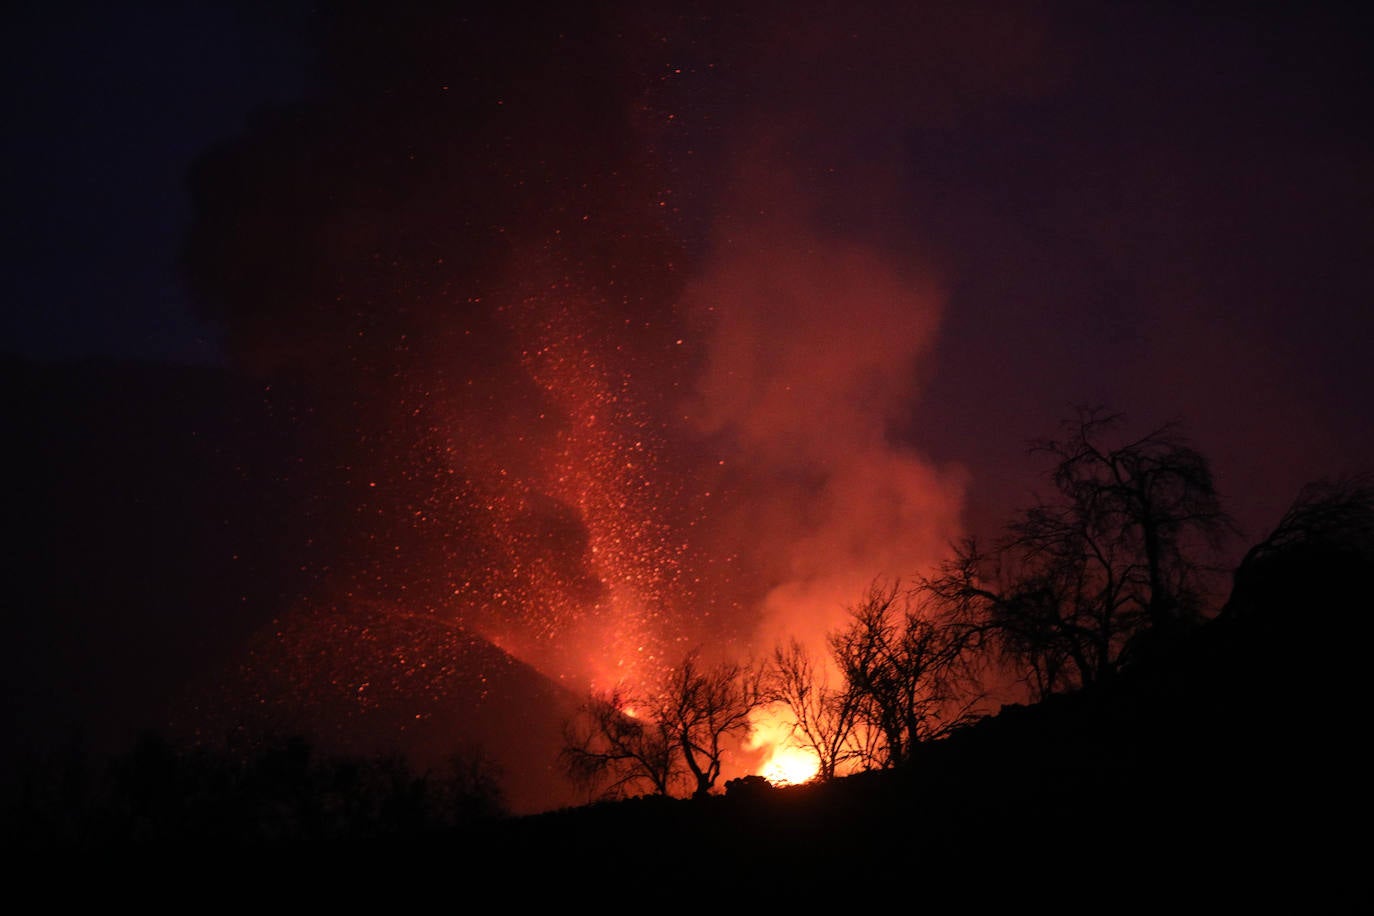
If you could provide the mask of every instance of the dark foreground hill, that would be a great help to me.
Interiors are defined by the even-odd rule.
[[[683,891],[706,887],[794,905],[841,888],[890,889],[921,901],[924,887],[976,903],[982,895],[1065,902],[1094,911],[1134,910],[1161,896],[1178,906],[1202,902],[1186,895],[1205,892],[1222,904],[1294,905],[1344,913],[1361,897],[1367,784],[1363,732],[1364,646],[1353,627],[1366,609],[1373,554],[1362,534],[1353,542],[1297,538],[1258,552],[1238,571],[1233,599],[1216,619],[1141,660],[1113,683],[1030,706],[1013,706],[932,746],[907,770],[850,776],[828,784],[783,788],[737,781],[724,796],[697,801],[642,799],[558,812],[502,823],[471,846],[469,856],[585,876],[616,874],[631,882],[652,875],[681,878]],[[1080,898],[1088,887],[1114,889],[1109,898]]]
[[[1350,620],[1367,602],[1358,590],[1372,571],[1368,549],[1329,543],[1264,552],[1238,574],[1233,599],[1217,619],[1142,658],[1113,683],[1028,706],[1013,706],[933,745],[907,769],[850,776],[825,784],[776,788],[752,779],[733,781],[723,795],[697,800],[646,797],[516,817],[478,818],[459,829],[227,850],[199,845],[177,859],[180,874],[223,881],[226,868],[257,886],[264,875],[277,875],[314,902],[388,900],[402,892],[517,910],[529,905],[573,911],[800,911],[947,908],[1129,912],[1221,910],[1340,913],[1362,911],[1366,780],[1362,746],[1363,649]]]
[[[190,901],[207,892],[230,899],[295,899],[303,905],[376,904],[441,893],[454,902],[499,901],[505,909],[531,904],[572,909],[705,909],[736,912],[759,905],[813,913],[846,903],[867,910],[895,900],[906,910],[934,902],[985,909],[1056,903],[1096,913],[1215,906],[1329,913],[1357,911],[1362,894],[1367,781],[1363,747],[1363,648],[1350,618],[1368,603],[1357,589],[1372,571],[1368,553],[1326,546],[1281,551],[1241,571],[1232,601],[1218,618],[1136,663],[1113,683],[1028,706],[1012,706],[931,746],[907,769],[845,777],[826,784],[776,788],[752,779],[731,782],[724,794],[700,800],[637,798],[516,817],[474,808],[450,828],[395,812],[388,828],[305,842],[296,837],[232,843],[195,829],[120,842],[37,848],[11,834],[7,862],[34,876],[77,867],[85,875],[116,873],[121,886],[163,900]],[[116,886],[97,882],[74,889],[80,895]]]
[[[377,507],[358,505],[343,466],[355,460],[339,443],[354,438],[316,418],[304,394],[220,368],[109,360],[50,363],[0,358],[0,381],[9,395],[7,471],[5,631],[0,643],[0,784],[9,785],[13,768],[74,748],[92,756],[122,753],[149,729],[217,744],[250,731],[308,735],[318,753],[366,753],[375,745],[405,755],[417,768],[442,765],[447,754],[478,746],[502,772],[507,804],[518,812],[540,810],[578,797],[554,769],[562,720],[576,701],[561,686],[423,602],[369,594],[344,574],[359,570],[386,582],[414,580],[392,569],[369,566],[369,531],[357,520]]]
[[[539,900],[573,910],[669,909],[743,901],[811,912],[840,897],[848,909],[915,908],[934,899],[985,909],[988,897],[1095,911],[1138,910],[1146,898],[1181,906],[1201,886],[1220,904],[1277,904],[1307,912],[1347,912],[1361,896],[1367,787],[1364,742],[1367,644],[1361,635],[1374,573],[1370,520],[1364,514],[1351,527],[1308,518],[1257,548],[1237,572],[1232,600],[1215,620],[1140,659],[1113,683],[1030,706],[1015,706],[928,747],[910,768],[785,789],[741,780],[722,795],[696,801],[644,798],[517,817],[478,805],[440,823],[409,806],[411,774],[403,769],[331,769],[328,798],[363,815],[367,830],[301,834],[299,818],[339,812],[303,797],[258,795],[251,810],[232,796],[178,797],[176,758],[155,744],[145,746],[133,797],[171,807],[172,821],[128,809],[85,811],[79,786],[47,784],[57,795],[19,800],[24,819],[6,821],[7,862],[24,876],[119,871],[126,891],[170,893],[186,905],[229,892],[276,893],[262,879],[289,877],[297,903],[366,902],[359,889],[385,885],[392,905],[435,890],[454,902]],[[5,642],[5,741],[27,747],[79,720],[123,725],[131,710],[161,706],[160,690],[231,646],[248,645],[297,590],[293,572],[272,563],[283,535],[275,522],[292,502],[274,469],[291,431],[267,424],[227,441],[208,436],[257,414],[258,394],[234,389],[213,373],[120,374],[117,392],[101,367],[55,379],[30,367],[10,367],[8,380],[26,405],[10,419],[28,450],[14,478],[26,482],[10,521],[24,546],[13,556],[11,638]],[[252,774],[278,793],[299,784],[307,749],[288,745]],[[228,484],[246,473],[274,482],[248,503]],[[186,531],[204,531],[207,516],[220,549],[191,551]],[[387,645],[412,645],[429,631],[388,633]],[[277,834],[224,832],[224,824],[281,827]],[[510,690],[544,690],[512,668]],[[78,890],[110,897],[113,885],[89,880]],[[211,769],[194,771],[199,792],[215,786]],[[120,829],[131,822],[158,827],[135,837]],[[328,658],[328,644],[309,643],[315,656]],[[348,623],[380,632],[368,616]]]

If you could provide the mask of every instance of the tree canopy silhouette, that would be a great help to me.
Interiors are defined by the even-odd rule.
[[[981,694],[978,678],[980,631],[957,618],[926,613],[918,600],[924,593],[902,588],[900,581],[875,581],[862,601],[850,607],[848,624],[830,635],[829,642],[834,659],[846,681],[857,721],[855,733],[862,738],[860,756],[866,768],[891,768],[909,763],[922,743],[939,739],[968,720]]]
[[[957,544],[952,558],[919,585],[922,592],[950,616],[981,621],[1006,662],[1037,698],[1099,682],[1115,675],[1131,656],[1193,627],[1207,613],[1208,581],[1215,570],[1208,560],[1234,528],[1222,505],[1207,459],[1188,443],[1177,424],[1167,424],[1137,438],[1118,441],[1123,416],[1099,408],[1080,408],[1058,437],[1033,443],[1032,453],[1053,459],[1047,474],[1053,496],[1017,512],[989,549],[972,537]]]
[[[667,674],[662,687],[640,698],[629,698],[617,690],[591,693],[577,716],[565,723],[565,743],[560,756],[565,771],[578,785],[607,797],[622,797],[643,790],[666,796],[684,790],[699,798],[709,794],[716,786],[722,771],[723,758],[731,742],[742,740],[752,731],[751,713],[766,702],[762,670],[753,664],[727,661],[707,664],[696,649]]]

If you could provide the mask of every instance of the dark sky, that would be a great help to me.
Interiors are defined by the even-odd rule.
[[[314,652],[371,631],[359,614],[469,628],[556,680],[601,682],[697,640],[756,646],[789,630],[816,637],[872,575],[915,575],[961,532],[988,530],[1042,487],[1025,447],[1085,403],[1119,409],[1137,433],[1177,419],[1208,458],[1247,543],[1263,535],[1307,480],[1374,468],[1371,155],[1369,39],[1340,4],[1005,3],[571,4],[478,8],[359,4],[224,4],[49,4],[15,15],[6,31],[5,352],[37,360],[82,396],[73,360],[90,357],[195,365],[237,379],[267,413],[253,443],[287,443],[254,469],[270,484],[277,563],[275,602],[251,618],[312,619],[298,606],[354,607]],[[216,409],[185,408],[223,444],[235,441]]]
[[[303,96],[311,78],[311,62],[297,29],[302,17],[249,12],[249,5],[232,3],[112,5],[78,2],[31,6],[13,13],[5,40],[5,190],[7,226],[3,332],[6,350],[42,358],[68,358],[97,354],[199,362],[221,360],[216,331],[198,319],[173,264],[192,216],[186,170],[204,148],[240,133],[255,109]]]

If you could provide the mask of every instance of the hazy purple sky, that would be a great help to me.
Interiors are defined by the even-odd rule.
[[[732,169],[772,131],[775,156],[798,174],[788,193],[806,202],[812,227],[930,265],[945,290],[913,403],[912,440],[934,456],[975,467],[970,498],[1018,491],[990,475],[1018,472],[1024,439],[1046,432],[1072,402],[1107,401],[1143,424],[1174,416],[1185,421],[1211,453],[1224,486],[1259,509],[1246,521],[1262,524],[1304,478],[1368,464],[1370,457],[1370,159],[1368,39],[1337,3],[1289,5],[1130,3],[971,4],[931,11],[919,4],[795,5],[763,3],[638,11],[633,35],[610,3],[604,21],[628,36],[597,48],[622,55],[600,69],[662,67],[679,85],[653,88],[682,109],[669,142],[692,146],[698,159],[676,192],[696,224],[711,225],[730,205]],[[278,14],[248,13],[242,4],[136,5],[132,10],[78,2],[17,13],[6,38],[8,238],[4,327],[6,350],[51,357],[106,353],[198,360],[220,359],[220,331],[199,321],[172,266],[191,218],[185,172],[199,152],[242,133],[258,107],[341,92],[339,71],[323,72],[312,46],[327,15],[283,4]],[[364,85],[377,61],[360,52],[347,65]]]

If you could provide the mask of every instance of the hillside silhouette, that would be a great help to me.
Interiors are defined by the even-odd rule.
[[[992,883],[981,892],[1002,899],[1035,892],[1024,876],[1132,892],[1135,903],[1189,889],[1230,901],[1350,902],[1358,847],[1344,831],[1358,826],[1365,785],[1359,731],[1362,648],[1347,620],[1374,568],[1369,527],[1332,537],[1317,530],[1257,547],[1237,571],[1231,598],[1217,617],[1133,663],[1114,681],[1028,705],[1012,705],[925,748],[910,767],[839,777],[828,783],[774,788],[756,777],[732,780],[723,794],[695,799],[640,796],[515,817],[497,808],[471,808],[446,822],[416,808],[408,813],[394,805],[385,829],[229,842],[210,833],[188,846],[181,839],[89,849],[116,863],[131,854],[188,863],[193,875],[233,866],[238,854],[271,852],[279,862],[411,868],[424,885],[452,881],[465,892],[487,887],[517,899],[560,899],[581,880],[626,891],[688,883],[691,894],[726,893],[767,901],[804,875],[812,875],[823,898],[845,887],[982,874]]]
[[[723,864],[710,872],[721,889],[756,889],[765,876],[814,869],[828,883],[919,870],[1026,869],[1076,873],[1097,883],[1171,881],[1190,875],[1211,888],[1231,886],[1237,900],[1279,886],[1339,901],[1358,855],[1337,828],[1366,792],[1359,723],[1362,645],[1347,628],[1374,567],[1368,527],[1345,542],[1306,538],[1263,553],[1238,571],[1232,598],[1213,621],[1135,664],[1113,682],[1028,705],[1013,705],[925,748],[911,767],[842,777],[826,784],[776,788],[751,780],[733,782],[724,796],[695,801],[648,798],[548,814],[504,824],[498,833],[507,854],[563,862],[577,856],[588,870],[610,850],[627,873],[699,856]]]
[[[476,636],[467,643],[482,672],[454,689],[525,698],[485,708],[474,745],[499,734],[508,708],[522,708],[524,747],[454,760],[449,772],[417,758],[332,757],[341,748],[293,736],[236,770],[213,756],[183,756],[168,738],[147,734],[118,765],[120,795],[107,796],[77,778],[97,762],[98,743],[6,798],[5,842],[12,856],[81,853],[107,864],[137,858],[223,868],[243,853],[430,868],[424,881],[453,880],[456,892],[490,887],[517,897],[589,882],[602,893],[648,887],[794,898],[800,875],[832,888],[936,882],[941,874],[1039,873],[1053,895],[1083,876],[1124,888],[1170,886],[1181,875],[1257,900],[1275,883],[1309,901],[1347,902],[1363,827],[1364,640],[1357,635],[1374,577],[1374,522],[1366,484],[1334,484],[1305,493],[1234,571],[1230,596],[1219,613],[1193,630],[1144,646],[1117,677],[1032,704],[1008,706],[919,749],[908,766],[777,788],[756,777],[732,780],[721,794],[695,799],[642,797],[524,813],[512,801],[507,761],[525,756],[548,771],[566,696]],[[25,364],[7,367],[10,388],[24,394],[14,425],[33,445],[18,472],[28,483],[15,516],[24,540],[13,595],[24,604],[6,653],[7,739],[14,750],[61,745],[93,722],[125,736],[176,704],[157,689],[249,646],[300,582],[275,558],[292,493],[283,486],[237,487],[236,480],[272,484],[293,430],[262,415],[260,396],[211,371],[92,366],[59,372]],[[433,755],[452,722],[435,720],[409,733]],[[278,650],[329,654],[307,626]],[[384,707],[373,722],[377,732],[400,729],[395,707]],[[217,539],[218,551],[184,539],[192,528]],[[261,424],[244,436],[212,437],[246,420]],[[382,624],[364,615],[349,622],[361,632]],[[411,636],[396,631],[384,638],[403,647]],[[192,605],[214,613],[182,617]],[[328,693],[306,695],[327,707]]]
[[[6,696],[0,720],[4,772],[52,754],[121,755],[150,730],[177,742],[267,744],[286,736],[307,735],[317,755],[402,754],[416,768],[443,767],[451,752],[478,747],[501,773],[506,805],[521,813],[570,802],[577,796],[554,769],[562,721],[577,698],[476,632],[423,613],[399,615],[384,603],[322,590],[329,568],[358,563],[355,514],[338,466],[347,455],[332,446],[343,435],[311,419],[287,384],[264,385],[225,369],[105,359],[46,363],[13,358],[0,362],[0,379],[11,393],[10,431],[18,444],[7,457],[11,481],[8,634],[0,644],[0,681]],[[293,655],[319,660],[307,668],[292,665]],[[369,682],[365,703],[356,691]],[[395,659],[413,661],[403,672]]]

